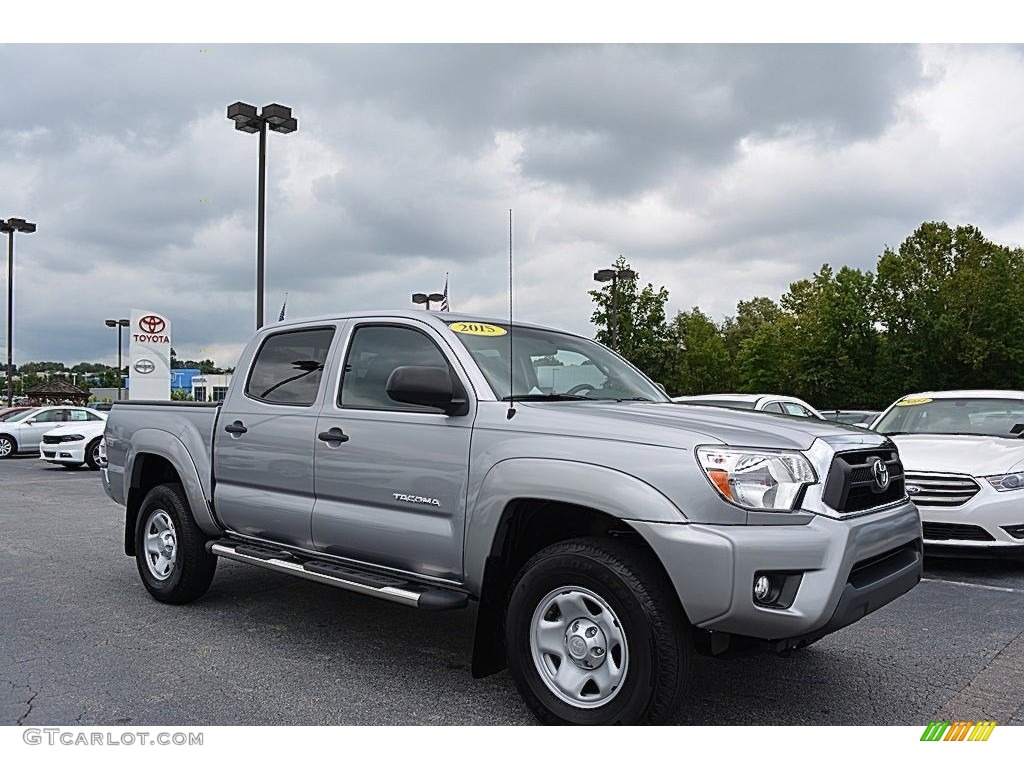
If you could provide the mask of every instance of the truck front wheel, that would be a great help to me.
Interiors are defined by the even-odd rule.
[[[674,593],[664,576],[646,561],[646,553],[621,541],[589,538],[560,542],[538,552],[521,568],[511,592],[506,618],[506,644],[510,674],[527,705],[542,722],[553,724],[653,724],[662,722],[675,712],[685,690],[693,654],[692,632]]]
[[[194,521],[181,484],[169,483],[154,487],[146,496],[140,508],[135,543],[137,567],[146,589],[157,601],[173,604],[184,604],[193,601],[206,592],[212,580],[216,566],[216,558],[205,550],[206,538]]]

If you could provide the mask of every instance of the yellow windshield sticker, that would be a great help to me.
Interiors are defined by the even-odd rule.
[[[498,326],[488,324],[471,322],[456,322],[449,325],[451,331],[462,334],[485,336],[502,336],[507,334],[506,329]]]
[[[921,397],[917,398],[907,398],[903,400],[896,403],[897,406],[909,406],[920,405],[932,402],[932,398],[926,398]]]

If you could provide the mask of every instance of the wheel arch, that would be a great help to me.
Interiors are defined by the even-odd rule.
[[[519,570],[538,551],[557,542],[586,537],[609,538],[627,542],[643,553],[670,585],[670,580],[656,553],[628,522],[620,516],[591,507],[554,500],[527,497],[512,500],[506,505],[496,528],[491,547],[484,566],[473,646],[472,671],[474,677],[482,677],[499,672],[506,667],[504,627],[506,606],[512,585]]]
[[[164,483],[181,483],[192,515],[199,527],[208,535],[217,535],[221,532],[214,520],[209,502],[205,497],[197,469],[185,445],[172,434],[159,430],[147,429],[138,431],[132,435],[132,449],[127,458],[125,472],[126,495],[125,553],[132,557],[135,553],[134,539],[139,510],[146,495],[152,488]]]

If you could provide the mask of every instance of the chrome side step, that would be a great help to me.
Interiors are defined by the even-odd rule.
[[[467,607],[468,595],[464,593],[416,584],[396,578],[320,560],[300,560],[285,551],[222,540],[209,542],[206,547],[211,554],[351,591],[426,610],[446,610]]]

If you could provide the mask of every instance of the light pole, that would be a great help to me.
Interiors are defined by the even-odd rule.
[[[106,319],[105,326],[117,329],[118,343],[118,368],[117,372],[118,380],[118,400],[122,400],[122,386],[123,382],[122,375],[122,331],[121,329],[130,325],[130,320],[126,319]]]
[[[611,281],[612,287],[610,328],[611,332],[611,348],[618,351],[617,291],[618,280],[634,280],[637,276],[633,270],[627,269],[616,270],[612,269],[603,269],[594,273],[594,280],[602,283]]]
[[[414,293],[411,298],[413,303],[418,304],[425,304],[427,310],[430,310],[430,302],[440,302],[444,300],[444,295],[440,293],[433,293],[429,294],[419,293]]]
[[[36,232],[36,224],[20,218],[10,218],[6,221],[0,220],[0,232],[8,233],[8,285],[7,308],[7,358],[6,365],[7,387],[7,407],[13,406],[13,373],[12,350],[13,326],[13,292],[14,274],[13,269],[14,261],[14,232],[21,232],[27,234]]]
[[[297,130],[297,119],[291,116],[291,108],[278,104],[269,104],[260,111],[254,106],[239,101],[227,107],[227,117],[235,122],[235,129],[243,132],[260,134],[259,152],[258,206],[257,257],[256,314],[256,325],[258,330],[264,323],[264,259],[266,160],[267,128],[286,135]]]

